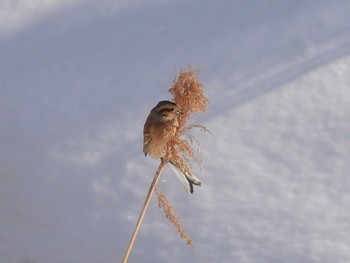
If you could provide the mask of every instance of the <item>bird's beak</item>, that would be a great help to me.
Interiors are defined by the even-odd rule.
[[[184,113],[179,110],[177,110],[176,115],[182,115]]]

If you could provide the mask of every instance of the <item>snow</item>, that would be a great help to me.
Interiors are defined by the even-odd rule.
[[[347,1],[288,1],[266,1],[262,3],[242,1],[223,1],[214,4],[210,1],[91,1],[49,1],[41,6],[35,1],[4,1],[0,6],[0,212],[0,262],[8,263],[75,262],[120,262],[129,240],[158,162],[142,155],[142,127],[150,109],[160,100],[169,98],[167,91],[180,68],[190,65],[201,68],[199,76],[210,100],[209,113],[196,116],[193,121],[205,125],[213,135],[194,131],[204,154],[204,168],[196,171],[203,184],[193,195],[187,195],[169,168],[165,169],[159,185],[181,218],[185,230],[194,242],[195,253],[181,240],[173,226],[166,220],[153,197],[130,257],[131,262],[350,262],[349,186],[350,152],[350,27],[348,21],[350,5]]]

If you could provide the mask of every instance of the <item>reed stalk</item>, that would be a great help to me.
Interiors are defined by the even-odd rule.
[[[156,172],[147,195],[143,206],[141,211],[137,222],[133,233],[123,258],[122,263],[126,263],[130,254],[132,248],[139,230],[145,214],[153,193],[155,189],[165,164],[165,162],[161,161]]]

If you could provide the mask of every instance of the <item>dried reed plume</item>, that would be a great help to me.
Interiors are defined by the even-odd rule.
[[[167,158],[172,160],[181,170],[191,174],[191,161],[198,159],[196,154],[190,146],[195,140],[198,152],[200,152],[198,141],[193,136],[189,136],[186,140],[181,138],[185,133],[187,131],[193,128],[199,128],[203,131],[209,132],[204,126],[196,124],[197,125],[187,125],[187,122],[191,115],[199,111],[206,112],[208,100],[203,93],[203,87],[197,77],[198,70],[190,67],[188,70],[181,70],[177,77],[174,79],[172,88],[168,91],[173,95],[173,100],[181,110],[183,114],[178,117],[178,122],[179,126],[174,137],[168,143],[168,154]],[[200,162],[202,157],[200,154]]]
[[[175,226],[180,235],[182,239],[184,239],[189,247],[194,248],[193,243],[193,241],[192,241],[184,230],[181,223],[180,218],[177,216],[176,211],[170,204],[163,193],[159,191],[158,187],[155,188],[158,204],[158,206],[162,208],[165,216],[168,220],[170,222]]]
[[[198,159],[197,156],[190,146],[195,141],[197,144],[197,148],[199,151],[199,144],[192,135],[185,139],[180,138],[190,129],[195,128],[199,128],[203,131],[208,131],[203,125],[190,125],[186,126],[187,122],[191,115],[198,111],[205,112],[209,100],[203,95],[203,86],[197,78],[198,70],[190,67],[188,70],[181,70],[177,77],[174,79],[172,87],[169,91],[173,97],[172,99],[181,110],[183,114],[178,116],[178,122],[179,126],[174,137],[167,143],[167,154],[161,161],[150,187],[134,231],[124,256],[122,262],[126,263],[137,234],[149,203],[164,166],[170,159],[171,161],[185,173],[192,173],[191,168],[191,161]],[[184,239],[189,247],[193,248],[193,243],[182,227],[180,220],[176,213],[175,209],[171,207],[164,194],[157,189],[156,191],[158,204],[163,210],[165,216],[176,228],[182,239]]]

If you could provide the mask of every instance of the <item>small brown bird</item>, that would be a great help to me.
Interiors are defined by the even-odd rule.
[[[167,144],[175,135],[176,131],[179,126],[178,122],[177,117],[182,114],[178,106],[174,103],[170,101],[160,101],[151,111],[149,115],[146,120],[143,131],[144,138],[143,151],[145,156],[149,155],[154,158],[162,158],[166,156],[167,152]],[[192,173],[186,173],[177,167],[171,159],[169,161],[175,169],[174,170],[178,178],[179,178],[187,192],[193,193],[193,185],[201,186],[201,181]]]

